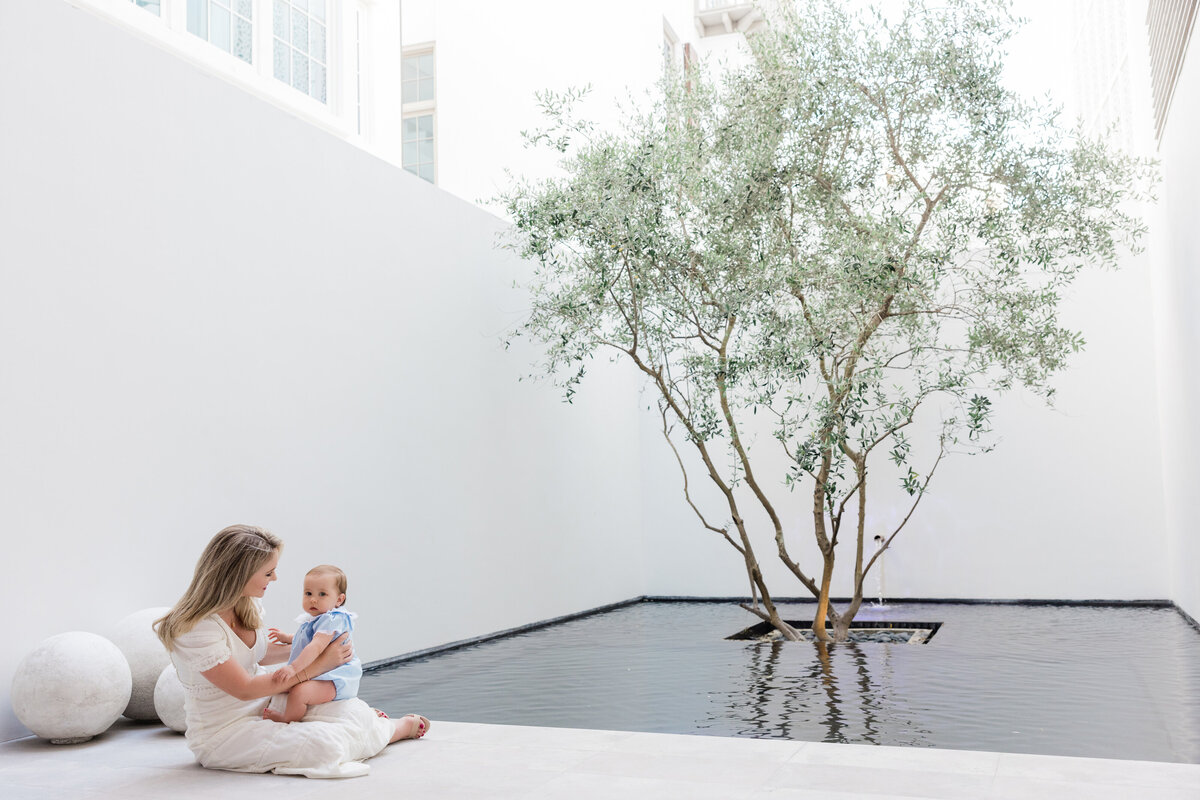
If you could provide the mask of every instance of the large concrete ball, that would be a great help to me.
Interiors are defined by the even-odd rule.
[[[11,695],[13,709],[18,719],[38,736],[59,744],[83,742],[105,731],[114,723],[128,703],[132,688],[132,678],[128,662],[116,645],[101,636],[85,632],[70,632],[49,637],[19,663],[12,682]]]
[[[127,658],[133,678],[133,688],[127,708],[123,712],[126,717],[136,720],[158,720],[154,704],[154,694],[156,682],[169,660],[169,655],[152,628],[152,623],[170,610],[164,606],[136,611],[117,622],[110,637]]]
[[[166,726],[177,732],[182,733],[186,732],[186,715],[184,705],[186,691],[179,679],[173,663],[168,663],[161,673],[156,683],[153,695],[154,706],[158,717]]]

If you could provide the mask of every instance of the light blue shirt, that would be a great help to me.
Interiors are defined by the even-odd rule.
[[[293,638],[289,663],[293,662],[307,645],[311,643],[316,633],[331,633],[335,640],[345,633],[353,631],[353,619],[358,616],[339,607],[315,617],[303,613],[296,621],[302,623]],[[352,660],[311,679],[332,681],[336,689],[335,700],[343,700],[357,696],[362,673],[361,660],[355,655]]]

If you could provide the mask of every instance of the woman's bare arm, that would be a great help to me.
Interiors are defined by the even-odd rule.
[[[280,663],[286,661],[290,655],[291,649],[289,645],[273,642],[269,642],[266,655],[259,663],[262,665],[271,665]]]
[[[299,674],[286,681],[282,686],[274,682],[272,673],[252,677],[231,658],[212,668],[201,673],[210,683],[239,700],[251,700],[269,696],[292,688],[300,682],[316,675],[321,674],[349,661],[354,656],[348,633],[326,647],[307,669],[300,670]]]

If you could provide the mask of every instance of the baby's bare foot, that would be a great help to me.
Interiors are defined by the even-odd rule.
[[[263,710],[263,718],[267,720],[278,722],[285,722],[284,715],[268,708]]]

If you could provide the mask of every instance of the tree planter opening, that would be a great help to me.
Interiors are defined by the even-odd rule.
[[[851,624],[847,642],[866,643],[896,643],[925,644],[934,636],[941,626],[942,622],[866,621],[857,621]],[[729,636],[726,640],[772,641],[783,641],[782,634],[767,622],[761,622]],[[815,641],[816,637],[812,630],[812,620],[805,621],[787,620],[788,624],[795,628],[803,636],[805,641]],[[826,624],[827,630],[832,630],[831,626]]]

